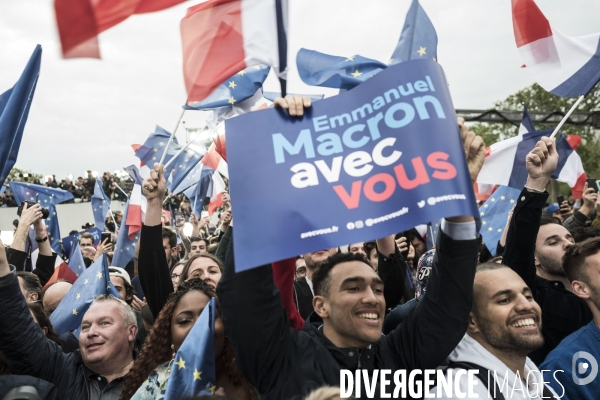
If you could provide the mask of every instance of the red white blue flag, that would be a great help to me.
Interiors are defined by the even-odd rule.
[[[600,80],[600,33],[577,37],[569,37],[551,26],[546,18],[533,0],[512,0],[513,22],[514,33],[517,46],[526,67],[532,74],[541,87],[554,94],[562,97],[573,97],[588,94]]]

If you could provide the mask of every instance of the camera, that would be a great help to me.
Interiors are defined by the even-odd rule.
[[[30,208],[39,203],[37,203],[29,201],[25,201],[21,203],[22,204],[18,207],[17,214],[19,216],[23,215],[22,214],[24,204],[27,204],[27,208]],[[49,210],[46,208],[42,207],[41,209],[42,213],[42,219],[47,219],[49,215]]]

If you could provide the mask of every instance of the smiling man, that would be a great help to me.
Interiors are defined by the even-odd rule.
[[[449,357],[449,366],[445,373],[456,377],[460,369],[479,369],[479,382],[469,389],[469,380],[466,374],[460,375],[459,391],[454,384],[452,395],[437,398],[464,398],[470,389],[481,398],[494,398],[493,394],[501,392],[506,399],[550,398],[556,395],[550,388],[540,383],[552,379],[552,374],[547,372],[543,380],[537,367],[527,356],[530,352],[543,346],[544,339],[541,333],[541,309],[534,299],[531,290],[515,272],[505,265],[493,263],[478,264],[474,282],[474,300],[466,335]],[[497,376],[496,386],[490,381],[492,376]],[[436,396],[437,388],[430,393]]]
[[[8,264],[3,244],[0,241],[0,320],[11,323],[0,323],[0,353],[13,374],[22,375],[29,375],[48,381],[57,387],[57,398],[63,399],[110,400],[118,400],[122,390],[123,379],[133,365],[133,357],[132,350],[137,331],[136,319],[132,309],[124,302],[111,296],[98,296],[83,317],[82,330],[79,341],[79,350],[72,353],[64,353],[60,346],[45,337],[43,332],[33,320],[24,298],[21,294],[14,267]]]
[[[576,296],[572,291],[570,283],[564,272],[561,260],[566,250],[575,242],[567,229],[546,216],[542,217],[542,209],[550,194],[545,189],[549,183],[559,161],[555,140],[543,137],[526,157],[526,166],[528,173],[526,184],[517,201],[509,226],[503,258],[503,263],[513,269],[523,280],[532,291],[533,296],[543,311],[543,322],[542,333],[545,340],[544,345],[528,356],[538,365],[543,361],[550,351],[557,347],[563,339],[592,320],[592,314],[584,300]]]

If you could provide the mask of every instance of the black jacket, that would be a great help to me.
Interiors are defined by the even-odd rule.
[[[156,318],[162,308],[166,303],[169,295],[175,291],[170,277],[170,273],[162,241],[162,225],[151,226],[143,225],[141,230],[140,241],[140,247],[138,259],[138,274],[140,283],[145,297],[152,314]]]
[[[123,378],[113,380],[104,390],[100,391],[97,376],[84,365],[80,352],[64,353],[58,344],[46,338],[42,331],[32,318],[24,298],[21,293],[16,275],[14,271],[0,279],[0,352],[12,374],[27,375],[42,379],[56,386],[58,399],[98,400],[117,400],[122,390]]]
[[[562,282],[548,280],[537,276],[534,260],[535,246],[543,208],[548,197],[549,193],[531,193],[523,189],[515,207],[507,235],[506,245],[503,257],[503,263],[517,272],[533,292],[534,298],[541,308],[542,312],[542,333],[546,342],[543,347],[529,354],[529,356],[536,365],[540,365],[548,354],[552,350],[567,336],[589,323],[592,319],[591,311],[584,301],[565,288]]]
[[[300,332],[291,328],[278,291],[274,283],[270,266],[263,266],[236,274],[233,256],[233,245],[228,250],[224,272],[217,289],[223,319],[227,334],[233,344],[238,364],[244,374],[265,399],[299,399],[314,389],[327,384],[339,387],[340,379],[340,369],[365,369],[371,371],[375,369],[418,369],[435,368],[440,365],[461,340],[466,331],[472,304],[473,284],[480,240],[455,241],[441,232],[427,293],[414,312],[410,313],[401,327],[365,349],[350,348],[346,349],[336,347],[324,336],[319,328],[320,322],[316,314],[312,315]]]

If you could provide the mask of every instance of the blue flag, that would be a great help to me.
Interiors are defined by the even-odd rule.
[[[9,183],[10,187],[19,206],[20,206],[23,201],[28,201],[40,203],[43,207],[48,207],[49,203],[58,204],[74,198],[73,194],[67,191],[29,183],[10,181]]]
[[[406,17],[404,26],[398,43],[389,62],[391,65],[415,59],[428,59],[437,61],[437,35],[434,27],[418,0],[413,0]]]
[[[177,138],[175,136],[167,149],[167,145],[171,136],[171,133],[157,125],[154,133],[151,133],[144,143],[135,151],[135,155],[145,164],[149,166],[149,168],[153,168],[154,164],[159,162],[164,152],[167,151],[164,161],[165,164],[183,147],[178,144]],[[165,176],[169,176],[173,168],[171,167],[165,171]]]
[[[200,102],[191,104],[186,104],[182,107],[187,110],[205,110],[223,107],[232,106],[253,96],[262,86],[269,73],[270,67],[263,65],[256,65],[245,69],[234,75],[225,81],[206,98]]]
[[[72,287],[67,293],[56,309],[52,314],[50,318],[55,330],[59,335],[79,328],[84,315],[94,298],[99,295],[110,294],[117,298],[121,297],[110,282],[106,254],[102,254],[90,267],[80,274]]]
[[[102,181],[98,179],[96,179],[93,196],[91,198],[91,203],[95,222],[95,226],[102,231],[106,230],[105,229],[105,221],[111,205],[110,199],[106,195],[103,190]]]
[[[495,192],[490,197],[479,209],[482,224],[481,229],[482,238],[486,246],[492,255],[496,255],[497,246],[506,225],[509,211],[516,205],[521,190],[505,186],[499,186]]]
[[[172,185],[173,189],[171,191],[174,193],[179,193],[189,188],[197,183],[207,176],[211,174],[214,170],[205,166],[203,163],[199,162],[188,172],[178,185]]]
[[[82,253],[78,241],[76,241],[74,246],[72,246],[72,251],[71,251],[68,263],[69,268],[78,276],[81,275],[86,268]]]
[[[344,89],[349,90],[378,73],[388,66],[378,61],[357,55],[349,57],[344,57],[334,56],[302,48],[298,52],[296,61],[299,74],[304,83],[309,85]]]
[[[190,187],[182,193],[190,199],[192,211],[195,213],[198,218],[200,218],[204,203],[211,186],[212,182],[212,174],[214,173],[214,169],[210,174],[203,176],[198,183]]]
[[[52,202],[48,206],[49,214],[48,218],[44,220],[47,230],[51,246],[54,252],[58,254],[62,258],[61,239],[59,228],[59,224],[55,206]]]
[[[139,239],[139,234],[132,239],[129,239],[128,234],[128,227],[126,224],[129,207],[129,199],[123,211],[123,215],[121,225],[119,231],[112,261],[112,265],[117,267],[126,268],[127,264],[134,259],[135,249]]]
[[[29,111],[34,94],[40,70],[42,50],[41,46],[37,45],[32,55],[21,76],[13,88],[0,95],[0,182],[4,182],[15,163],[18,155],[24,128],[27,120]]]
[[[166,175],[168,178],[167,187],[171,192],[181,184],[185,179],[194,169],[194,167],[198,166],[200,161],[203,157],[207,150],[205,146],[203,144],[199,145],[191,145],[175,159],[169,169],[171,175]]]
[[[532,132],[536,130],[534,126],[533,122],[528,112],[527,106],[525,104],[524,106],[524,110],[522,120],[520,125],[519,128],[518,134],[521,135],[527,133]]]
[[[216,389],[215,355],[214,342],[215,307],[215,298],[211,298],[185,339],[176,354],[168,380],[164,400],[178,399],[205,394],[212,395]]]

